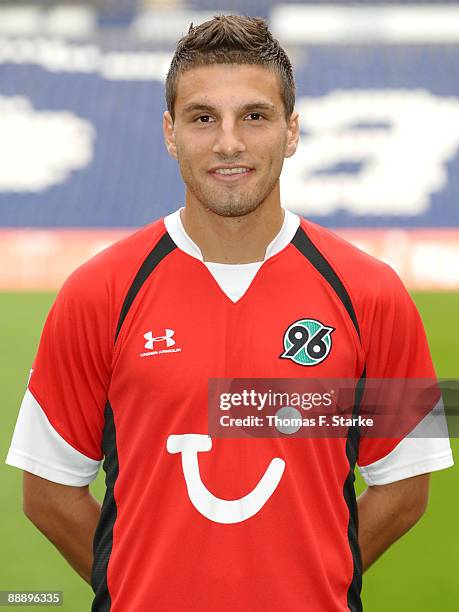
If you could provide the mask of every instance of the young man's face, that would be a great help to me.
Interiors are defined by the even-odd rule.
[[[278,200],[278,182],[284,159],[294,154],[298,141],[298,116],[295,112],[287,123],[280,93],[280,80],[277,74],[262,66],[254,65],[219,64],[190,69],[179,77],[175,107],[175,123],[167,111],[164,116],[164,134],[169,153],[178,160],[182,177],[187,187],[188,196],[217,214],[224,216],[241,216],[253,211],[268,198]],[[237,168],[237,173],[228,174],[228,168]]]

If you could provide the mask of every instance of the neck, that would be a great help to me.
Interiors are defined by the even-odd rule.
[[[283,224],[284,214],[279,201],[277,206],[270,205],[266,206],[264,201],[254,212],[238,217],[223,217],[207,209],[200,203],[194,203],[187,199],[185,209],[181,211],[181,219],[185,230],[192,240],[200,248],[204,261],[229,264],[239,264],[263,261],[267,247],[279,232]]]

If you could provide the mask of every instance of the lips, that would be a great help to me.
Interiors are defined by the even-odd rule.
[[[244,179],[252,175],[256,171],[252,168],[241,166],[217,166],[208,172],[216,179],[221,181],[230,182]]]

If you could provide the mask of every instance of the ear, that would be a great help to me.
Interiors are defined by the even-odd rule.
[[[174,124],[171,115],[169,111],[165,111],[163,117],[163,132],[165,144],[169,154],[174,158],[178,160],[177,153],[177,148],[175,143]]]
[[[285,151],[284,157],[287,158],[293,156],[296,151],[298,146],[300,130],[299,129],[299,115],[295,110],[291,116],[288,123],[288,136]]]

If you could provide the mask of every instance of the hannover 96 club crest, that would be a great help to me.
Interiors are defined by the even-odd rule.
[[[284,347],[284,351],[280,356],[280,358],[290,359],[299,365],[308,366],[313,366],[322,362],[329,355],[332,345],[331,335],[335,328],[323,324],[319,321],[314,319],[300,319],[291,324],[286,331],[283,339]]]

